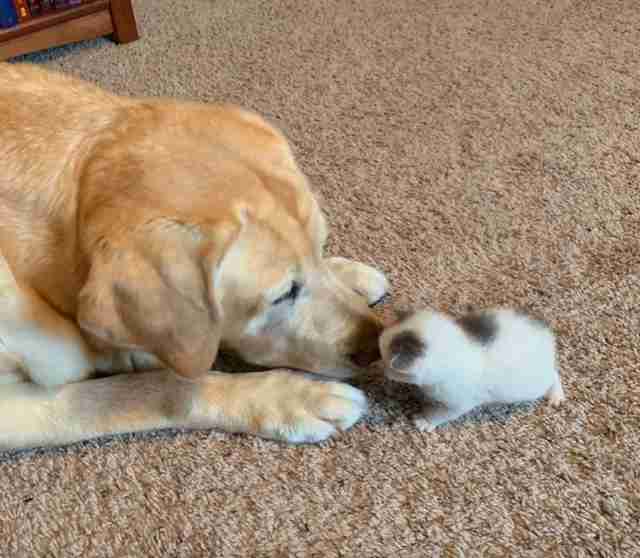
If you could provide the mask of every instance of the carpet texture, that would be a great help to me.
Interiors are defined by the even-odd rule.
[[[458,314],[467,306],[509,305],[528,309],[547,319],[558,332],[561,372],[569,401],[559,411],[537,404],[485,409],[432,434],[416,433],[408,418],[416,408],[415,393],[372,377],[363,384],[371,400],[370,416],[350,431],[321,446],[295,447],[213,432],[167,432],[121,437],[54,450],[31,451],[0,456],[0,554],[4,557],[172,556],[277,557],[638,556],[640,552],[640,65],[640,5],[637,1],[401,0],[211,0],[137,1],[134,5],[143,39],[125,47],[101,40],[29,56],[27,60],[81,76],[120,93],[236,102],[263,113],[286,132],[306,173],[322,196],[332,229],[330,252],[374,263],[390,275],[394,296],[390,305],[430,306]]]

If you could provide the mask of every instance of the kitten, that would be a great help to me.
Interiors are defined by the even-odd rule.
[[[432,431],[438,426],[453,420],[482,404],[491,403],[510,403],[534,400],[546,395],[552,405],[558,406],[565,398],[556,365],[554,334],[546,324],[510,309],[492,309],[467,315],[457,320],[444,314],[426,310],[408,316],[384,331],[380,339],[380,347],[387,377],[396,381],[418,385],[434,405],[425,408],[413,421],[420,430]]]

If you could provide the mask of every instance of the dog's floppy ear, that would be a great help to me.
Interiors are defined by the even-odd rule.
[[[220,310],[214,296],[214,282],[217,269],[231,241],[228,236],[223,241],[196,248],[163,238],[161,242],[146,239],[135,245],[117,246],[103,245],[92,254],[88,280],[80,292],[77,316],[81,327],[98,338],[115,347],[141,350],[154,355],[180,375],[193,378],[206,374],[215,360],[221,336]]]

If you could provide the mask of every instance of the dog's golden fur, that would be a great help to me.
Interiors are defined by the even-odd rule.
[[[382,273],[359,263],[322,257],[327,225],[284,136],[257,115],[235,107],[116,96],[86,83],[29,65],[0,64],[0,395],[0,448],[64,443],[104,434],[170,426],[216,427],[294,441],[323,439],[339,427],[348,427],[362,414],[365,403],[362,393],[340,382],[323,383],[283,370],[243,375],[229,375],[209,371],[220,346],[232,348],[248,361],[264,366],[293,368],[344,378],[375,357],[380,324],[366,305],[383,296],[388,286]],[[120,375],[95,380],[95,372]]]

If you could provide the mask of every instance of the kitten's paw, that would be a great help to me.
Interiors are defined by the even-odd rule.
[[[346,285],[366,299],[368,304],[372,306],[382,301],[389,292],[389,281],[383,273],[372,267],[365,264],[340,257],[334,257],[327,260],[329,266],[336,276]]]
[[[437,426],[432,423],[426,418],[421,416],[418,416],[413,419],[414,426],[420,431],[423,432],[433,432]]]
[[[420,375],[410,370],[407,371],[403,370],[398,370],[394,368],[390,368],[385,369],[384,374],[387,379],[400,383],[415,385],[420,385],[424,383]]]
[[[414,416],[414,425],[421,431],[432,432],[438,427],[443,426],[450,422],[455,420],[472,409],[472,405],[467,405],[460,407],[449,407],[441,403],[435,403],[425,408],[426,409]]]

